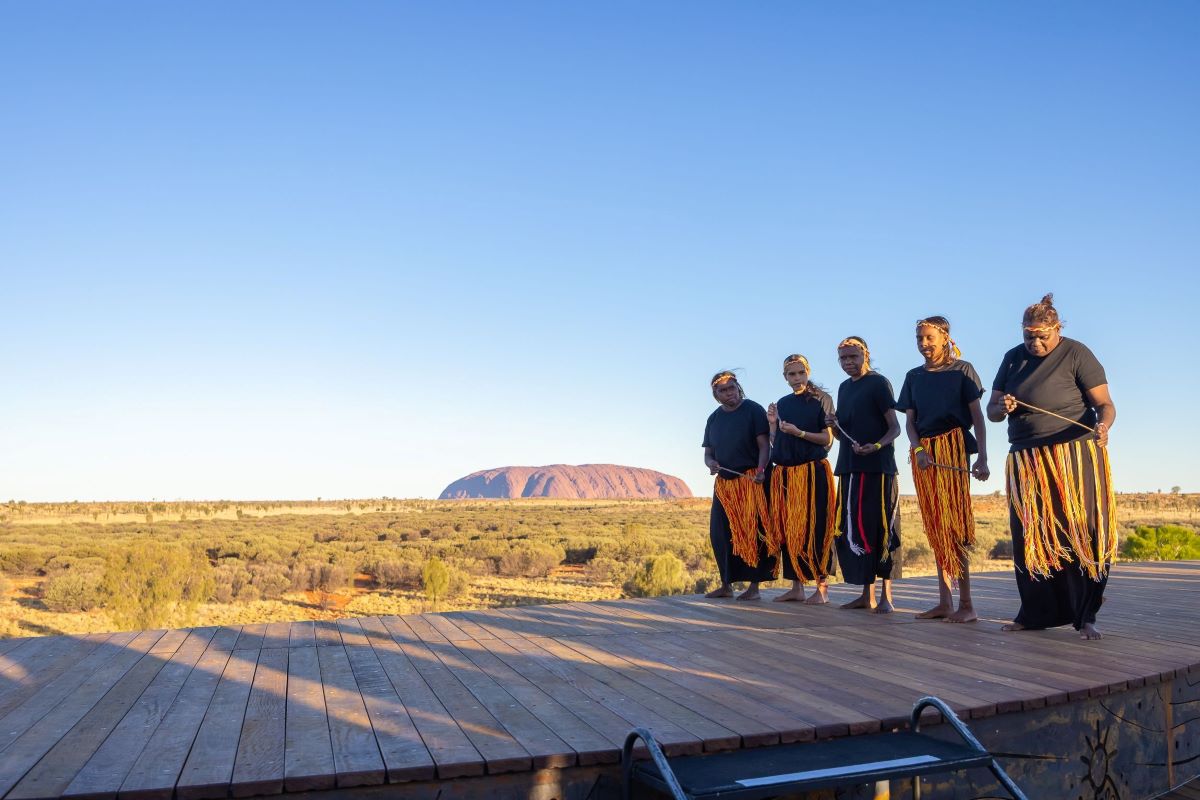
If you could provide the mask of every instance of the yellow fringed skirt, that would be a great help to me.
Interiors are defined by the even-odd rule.
[[[832,470],[827,459],[822,459],[795,466],[774,466],[771,476],[769,500],[768,553],[775,556],[786,550],[784,577],[793,580],[822,580],[829,574],[836,526],[836,497]]]
[[[916,454],[912,452],[912,470],[920,511],[926,534],[937,563],[944,574],[957,581],[962,575],[962,564],[967,562],[969,548],[975,544],[975,525],[969,487],[970,475],[966,472],[934,466],[924,469],[918,468]],[[969,468],[963,430],[956,428],[946,433],[933,437],[921,437],[920,444],[935,463],[963,469]]]
[[[1076,561],[1092,580],[1103,580],[1117,553],[1116,503],[1107,448],[1097,446],[1093,439],[1032,448],[1010,453],[1006,463],[1006,479],[1014,526],[1014,544],[1022,547],[1025,568],[1031,578],[1046,578]],[[1020,538],[1015,535],[1019,524]]]
[[[754,568],[759,566],[759,544],[760,530],[768,530],[768,513],[763,484],[753,481],[754,471],[747,471],[745,479],[716,479],[714,492],[728,519],[730,527],[733,553],[750,567]]]

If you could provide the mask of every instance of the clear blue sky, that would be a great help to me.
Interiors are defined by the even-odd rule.
[[[1107,369],[1119,416],[1111,439],[1119,490],[1199,489],[1191,407],[1200,393],[1197,272],[1200,227],[1200,3],[1106,3],[296,3],[25,2],[0,4],[0,357],[0,500],[432,496],[463,473],[508,464],[611,462],[656,468],[683,477],[699,495],[712,491],[699,448],[713,371],[740,366],[749,395],[764,404],[786,392],[779,363],[792,350],[809,355],[818,381],[837,387],[836,342],[852,332],[870,341],[878,368],[896,384],[918,360],[911,327],[920,315],[947,314],[963,352],[989,384],[1003,352],[1019,342],[1020,311],[1052,289],[1071,335],[1091,346]],[[1004,429],[992,426],[992,472],[1002,472]]]

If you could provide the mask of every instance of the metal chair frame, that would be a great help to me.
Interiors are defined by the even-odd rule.
[[[622,795],[625,800],[629,800],[632,794],[634,761],[633,752],[638,740],[642,740],[673,800],[693,800],[681,786],[664,753],[649,731],[644,728],[635,728],[627,736],[622,749]],[[920,733],[920,715],[926,707],[934,707],[970,747],[989,757],[988,767],[996,779],[1015,800],[1028,800],[1027,796],[1016,785],[986,748],[979,741],[943,700],[932,696],[926,696],[919,699],[914,706],[910,718],[910,728],[915,733]],[[921,800],[920,776],[913,776],[913,800]]]

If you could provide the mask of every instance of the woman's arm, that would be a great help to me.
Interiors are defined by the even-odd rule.
[[[814,432],[806,431],[791,423],[784,420],[779,420],[779,430],[784,433],[797,437],[819,446],[829,448],[832,444],[832,437],[827,427],[824,431]]]
[[[910,446],[914,450],[921,446],[919,433],[916,424],[916,410],[911,408],[905,410],[905,427]],[[923,449],[916,451],[915,456],[916,465],[921,469],[927,469],[932,464],[932,456]]]
[[[704,462],[706,466],[710,470],[710,474],[717,474],[720,466],[715,457],[712,447],[705,446],[704,451]]]
[[[1010,405],[1006,399],[1009,396],[999,390],[992,390],[986,409],[988,419],[994,422],[1000,422],[1004,420],[1007,415],[1011,410]],[[982,428],[976,427],[977,432]]]
[[[756,438],[758,449],[758,459],[757,472],[754,479],[758,482],[762,481],[765,475],[765,471],[769,462],[770,448],[769,436],[760,433]]]
[[[1107,446],[1109,429],[1115,421],[1116,415],[1115,405],[1111,398],[1107,384],[1103,384],[1085,391],[1086,398],[1089,405],[1096,410],[1098,420],[1096,428],[1097,444],[1101,446]]]
[[[978,446],[978,452],[975,464],[972,470],[972,474],[981,481],[987,480],[990,475],[990,471],[987,465],[986,432],[986,427],[982,410],[978,398],[970,403],[969,407],[973,426]]]

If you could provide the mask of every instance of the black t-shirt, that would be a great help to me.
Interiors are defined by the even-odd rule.
[[[822,392],[818,400],[809,390],[799,395],[793,393],[779,399],[776,404],[779,419],[793,424],[802,430],[813,434],[824,433],[828,427],[825,422],[825,415],[834,413],[833,401],[827,393]],[[771,462],[785,466],[796,466],[825,458],[828,448],[777,429],[771,453]]]
[[[917,433],[922,437],[938,436],[956,428],[963,430],[967,453],[978,453],[976,440],[969,430],[973,423],[970,412],[970,403],[980,398],[984,391],[982,383],[972,365],[968,361],[956,360],[943,370],[927,371],[923,366],[912,369],[906,375],[895,407],[900,411],[915,410]]]
[[[877,372],[869,372],[859,380],[847,379],[839,386],[836,414],[841,427],[861,445],[876,443],[888,432],[889,425],[887,412],[894,410],[895,401],[891,383]],[[853,472],[897,474],[893,444],[888,444],[877,452],[866,455],[855,454],[850,443],[843,438],[839,442],[839,451],[835,471],[839,476]]]
[[[1031,355],[1022,343],[1005,354],[992,386],[994,390],[1013,395],[1016,399],[1094,427],[1097,420],[1096,411],[1088,405],[1086,391],[1107,384],[1105,371],[1092,352],[1080,342],[1064,337],[1048,355],[1040,357]],[[1054,417],[1019,406],[1008,417],[1008,435],[1013,451],[1071,441],[1092,436],[1078,427]]]
[[[713,450],[713,455],[720,466],[742,473],[748,470],[755,470],[758,466],[758,452],[757,435],[769,435],[769,425],[764,407],[750,400],[743,400],[737,408],[729,412],[720,406],[708,417],[702,445]],[[730,473],[720,472],[719,477],[734,478]]]

